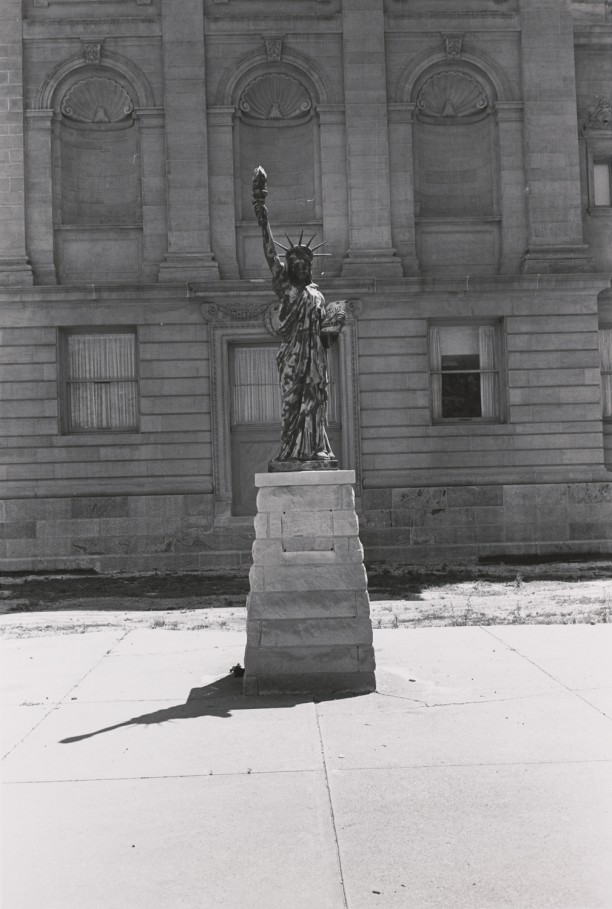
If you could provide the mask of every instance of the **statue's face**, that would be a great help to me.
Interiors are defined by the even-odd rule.
[[[311,265],[306,259],[295,256],[290,258],[288,265],[288,273],[290,281],[299,285],[306,285],[311,283]]]

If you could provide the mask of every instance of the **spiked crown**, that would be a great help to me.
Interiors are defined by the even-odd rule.
[[[274,242],[284,251],[286,262],[293,258],[301,258],[311,263],[315,257],[328,256],[332,254],[315,252],[325,244],[325,241],[313,247],[309,246],[316,237],[315,233],[304,245],[303,241],[304,230],[302,230],[298,242],[294,243],[288,235],[285,235],[289,245],[288,247],[276,241]]]

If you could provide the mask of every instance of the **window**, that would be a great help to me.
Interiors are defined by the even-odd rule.
[[[612,203],[611,191],[612,183],[612,159],[593,160],[593,203],[595,207],[609,207]]]
[[[431,326],[429,335],[432,407],[433,421],[462,420],[499,421],[501,417],[500,396],[500,356],[499,325],[494,323],[484,324],[452,324]]]
[[[612,328],[606,328],[599,331],[599,340],[601,363],[601,373],[603,406],[603,415],[604,419],[612,419]]]
[[[122,431],[133,431],[138,429],[138,389],[136,355],[136,329],[117,329],[105,328],[100,330],[92,329],[69,329],[61,334],[61,367],[60,372],[63,389],[62,400],[62,425],[64,433]]]

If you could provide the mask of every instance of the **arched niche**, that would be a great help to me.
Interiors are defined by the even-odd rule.
[[[269,209],[274,231],[280,240],[285,232],[299,235],[302,228],[324,240],[324,192],[325,169],[322,165],[321,131],[323,118],[327,129],[339,129],[330,119],[329,108],[335,105],[331,82],[316,64],[289,48],[283,48],[281,60],[271,60],[263,50],[248,54],[231,65],[221,77],[215,96],[216,106],[208,110],[209,123],[211,178],[218,185],[232,186],[232,210],[224,200],[212,200],[212,229],[214,251],[223,272],[253,278],[265,278],[269,273],[261,250],[261,235],[251,205],[251,180],[254,167],[261,164],[269,175]],[[235,227],[235,247],[230,246],[226,230],[219,226],[233,217]],[[337,173],[337,166],[329,165],[329,173]],[[335,140],[327,145],[334,149],[340,146]]]
[[[90,228],[138,226],[142,224],[142,202],[139,134],[135,126],[133,94],[107,71],[86,75],[74,81],[68,89],[58,94],[56,113],[58,118],[57,132],[58,180],[56,223],[58,227]]]
[[[31,207],[37,214],[29,220],[29,239],[39,283],[112,283],[154,279],[165,248],[159,225],[148,224],[152,216],[143,214],[143,202],[151,199],[147,179],[164,167],[151,150],[162,146],[163,112],[154,106],[154,96],[146,77],[128,59],[100,48],[94,62],[82,53],[69,56],[56,65],[39,86],[34,107],[25,112],[27,128],[26,167],[31,178]],[[157,197],[156,222],[164,202]],[[36,176],[49,174],[44,184]]]
[[[134,98],[136,108],[152,108],[155,104],[152,88],[146,77],[138,67],[129,60],[121,55],[104,50],[100,56],[100,62],[92,64],[87,62],[82,53],[74,54],[59,62],[42,82],[36,94],[35,109],[52,109],[57,102],[57,93],[69,88],[71,84],[87,74],[98,73],[104,70],[113,74],[116,79],[124,85],[129,85]]]
[[[267,267],[261,251],[261,239],[251,203],[251,181],[254,167],[261,163],[269,174],[270,212],[276,232],[292,234],[304,228],[312,234],[321,234],[323,225],[319,125],[317,114],[317,98],[311,85],[299,74],[286,68],[252,73],[235,96],[235,133],[234,160],[238,210],[237,245],[240,270],[243,275],[259,274]]]
[[[409,99],[413,110],[413,166],[416,248],[421,271],[449,275],[495,273],[500,268],[501,246],[500,167],[495,110],[498,98],[496,85],[484,72],[469,61],[445,58],[423,68],[411,82]]]
[[[403,72],[398,80],[395,92],[395,100],[399,103],[408,103],[413,99],[417,86],[422,83],[423,78],[439,69],[460,67],[482,81],[497,101],[508,102],[520,100],[514,94],[510,81],[505,73],[489,57],[462,49],[459,58],[450,58],[443,52],[432,53],[426,52],[416,58]]]

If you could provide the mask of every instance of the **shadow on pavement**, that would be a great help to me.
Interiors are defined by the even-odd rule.
[[[245,697],[242,692],[243,679],[230,674],[203,687],[192,689],[186,702],[138,716],[110,726],[60,740],[60,744],[73,744],[107,732],[135,725],[147,725],[160,724],[171,720],[192,719],[210,715],[219,718],[231,718],[233,711],[240,710],[277,708],[292,708],[300,704],[335,700],[363,696],[362,693],[352,694],[333,693],[327,696],[323,694],[298,696],[285,695]]]

